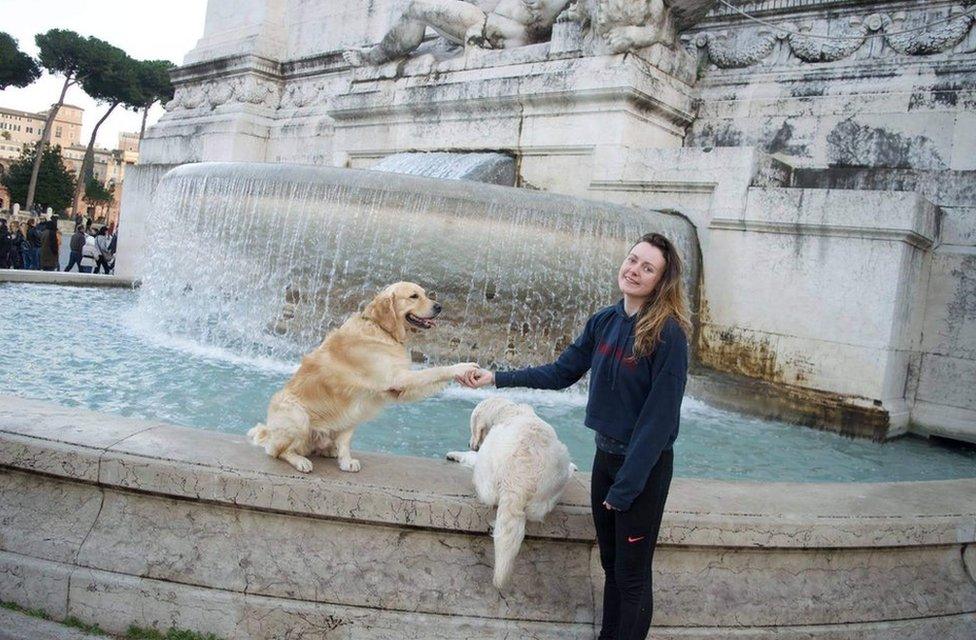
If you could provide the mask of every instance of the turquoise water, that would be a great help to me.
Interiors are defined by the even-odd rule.
[[[136,291],[21,284],[0,284],[0,392],[55,402],[59,404],[239,434],[263,419],[268,398],[287,380],[296,363],[240,358],[234,354],[171,337],[138,314]],[[754,419],[713,408],[689,396],[683,404],[681,432],[676,445],[676,471],[679,476],[763,481],[830,482],[923,480],[976,477],[976,450],[945,447],[913,436],[880,445],[781,423]],[[436,457],[467,446],[469,413],[478,401],[499,391],[475,391],[454,387],[419,404],[394,405],[355,433],[353,449]],[[577,391],[547,392],[527,391],[506,392],[507,397],[532,404],[543,418],[553,424],[580,469],[589,470],[593,451],[592,432],[582,426],[585,397]]]

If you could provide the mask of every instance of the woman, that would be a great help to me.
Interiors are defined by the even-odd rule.
[[[678,431],[680,407],[685,388],[688,360],[689,310],[682,283],[680,257],[671,242],[657,233],[644,235],[630,250],[618,272],[617,282],[624,299],[592,316],[575,342],[552,364],[515,371],[493,373],[479,369],[458,381],[474,389],[494,383],[497,387],[566,388],[591,371],[585,424],[596,432],[596,452],[592,470],[591,503],[605,581],[601,639],[637,640],[646,638],[653,611],[651,564],[672,475],[672,446]]]
[[[27,222],[27,241],[30,245],[30,266],[26,268],[36,271],[41,268],[41,232],[37,229],[37,224],[32,217]]]
[[[107,234],[108,228],[104,226],[98,230],[95,237],[95,241],[98,252],[94,273],[98,273],[101,268],[107,276],[110,272],[113,266],[114,256],[111,250],[111,237]]]
[[[57,228],[57,222],[55,218],[44,223],[46,227],[42,233],[41,237],[40,260],[40,265],[43,271],[55,271],[59,270],[60,264],[59,260],[60,240],[60,234]]]
[[[94,235],[85,232],[83,239],[83,243],[81,253],[81,259],[79,263],[79,272],[91,274],[98,261],[99,254]]]
[[[23,247],[26,240],[24,233],[22,232],[20,222],[14,219],[10,225],[10,238],[11,244],[9,261],[13,269],[24,269]]]

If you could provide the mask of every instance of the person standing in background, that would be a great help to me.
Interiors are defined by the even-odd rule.
[[[82,251],[86,241],[86,235],[83,225],[77,223],[75,231],[70,240],[70,251],[68,264],[64,270],[66,272],[70,271],[74,265],[78,264],[80,270],[82,258]]]
[[[0,268],[10,268],[9,255],[11,245],[11,241],[6,219],[0,218]]]
[[[37,228],[35,218],[30,218],[27,223],[26,239],[29,247],[28,254],[29,259],[25,268],[32,270],[40,270],[40,264],[41,231]]]
[[[25,269],[22,249],[26,239],[23,232],[19,221],[12,220],[9,231],[10,239],[9,260],[12,268],[17,269]]]
[[[114,256],[111,250],[112,238],[107,234],[108,228],[103,226],[97,232],[95,238],[95,242],[98,253],[94,273],[99,273],[100,268],[106,275],[111,271],[114,261]]]
[[[54,218],[44,223],[45,229],[41,232],[40,265],[41,269],[45,271],[55,271],[59,270],[59,259],[60,239],[57,227],[57,219]]]

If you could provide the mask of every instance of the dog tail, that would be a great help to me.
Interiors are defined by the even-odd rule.
[[[524,537],[526,521],[524,507],[518,506],[521,501],[513,493],[505,492],[500,495],[493,534],[495,563],[493,582],[496,588],[503,589],[507,584],[512,571],[515,559],[520,549]]]
[[[254,444],[258,446],[263,446],[268,438],[270,431],[266,425],[262,423],[259,423],[247,432],[247,436],[251,441]]]

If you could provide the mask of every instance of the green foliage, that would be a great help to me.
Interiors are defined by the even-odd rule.
[[[95,178],[90,178],[87,182],[85,188],[85,194],[84,199],[91,204],[107,204],[112,202],[114,198],[113,191],[108,189],[104,186]]]
[[[66,168],[61,157],[60,146],[47,146],[43,152],[34,200],[45,208],[50,207],[57,212],[63,211],[72,201],[75,179],[71,172]],[[34,149],[25,147],[19,159],[11,165],[0,181],[10,192],[12,202],[25,203],[35,154]]]
[[[166,60],[148,60],[137,62],[137,75],[142,108],[146,108],[158,101],[167,102],[173,98],[174,90],[170,77],[171,70],[175,68],[174,64]]]
[[[136,108],[141,107],[142,96],[138,79],[138,63],[129,56],[121,49],[104,43],[100,48],[98,68],[92,67],[89,73],[80,78],[79,82],[86,93],[97,101],[113,105],[123,104]]]
[[[164,632],[149,628],[145,628],[132,625],[128,629],[124,637],[128,640],[222,640],[217,636],[211,633],[201,634],[193,631],[171,628]],[[63,625],[78,629],[90,634],[99,635],[107,635],[98,625],[84,623],[74,616],[70,616],[62,621]],[[0,607],[33,617],[45,620],[51,620],[50,616],[41,609],[27,609],[16,604],[0,601]]]
[[[35,41],[39,50],[38,60],[41,66],[53,75],[59,74],[72,81],[79,80],[99,71],[109,62],[105,60],[106,54],[115,48],[104,41],[93,37],[84,38],[72,30],[52,29],[45,33],[35,35]]]
[[[105,631],[101,629],[98,625],[85,623],[74,616],[69,616],[62,621],[63,625],[77,629],[89,634],[105,635]]]
[[[7,88],[8,86],[25,87],[37,79],[40,74],[40,70],[35,60],[27,54],[19,50],[17,41],[7,33],[0,32],[0,90]]]
[[[6,602],[0,602],[0,607],[33,617],[45,620],[50,620],[50,616],[44,611],[40,609],[28,609],[20,606],[14,603]]]
[[[35,35],[35,42],[39,50],[38,58],[41,65],[51,74],[60,74],[71,77],[75,76],[84,66],[87,56],[87,40],[75,32],[68,30],[52,29],[45,33]]]
[[[210,634],[203,635],[190,631],[171,628],[164,633],[154,629],[148,629],[135,626],[130,626],[125,637],[128,640],[221,640],[217,636]]]

